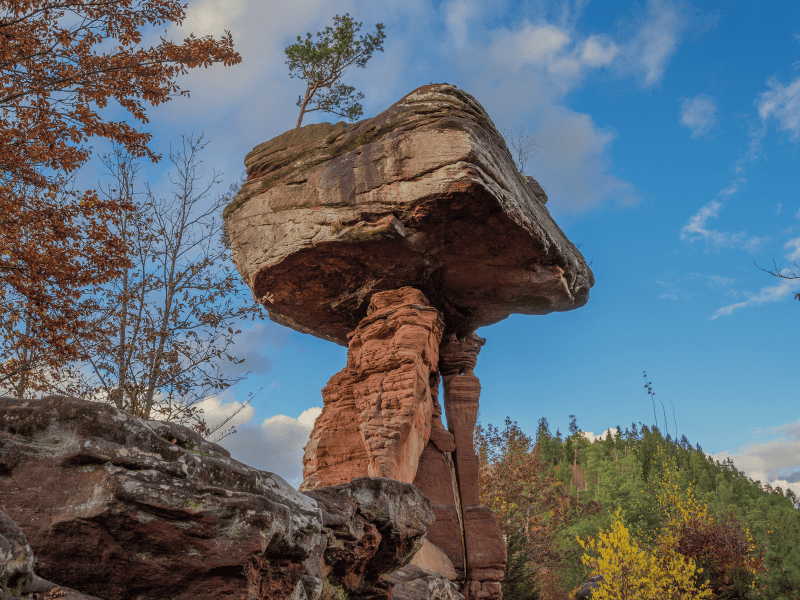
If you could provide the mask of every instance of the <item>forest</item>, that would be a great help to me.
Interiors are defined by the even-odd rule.
[[[506,538],[509,559],[503,583],[503,597],[507,600],[558,600],[570,598],[590,576],[600,574],[609,582],[593,593],[594,600],[606,598],[688,598],[800,600],[800,509],[794,492],[750,479],[735,468],[730,458],[721,463],[708,458],[698,443],[693,447],[684,434],[678,441],[656,427],[634,423],[592,443],[582,435],[572,414],[568,437],[552,431],[543,417],[533,438],[527,435],[508,417],[503,429],[477,424],[474,443],[481,461],[481,502],[494,510]]]

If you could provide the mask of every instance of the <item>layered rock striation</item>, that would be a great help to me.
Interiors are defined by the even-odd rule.
[[[409,483],[414,482],[419,458],[429,440],[434,409],[434,396],[431,392],[431,375],[435,380],[439,360],[438,349],[444,325],[438,312],[418,289],[406,287],[373,295],[366,316],[349,336],[347,367],[332,378],[322,392],[324,407],[314,426],[304,455],[304,480],[301,490],[347,482],[358,476],[386,477]]]
[[[583,257],[555,223],[545,205],[547,196],[536,181],[519,173],[505,143],[483,108],[471,95],[447,83],[419,87],[376,116],[356,123],[314,124],[289,131],[254,148],[246,157],[247,181],[223,213],[235,264],[254,295],[267,309],[272,321],[347,346],[347,336],[365,316],[372,294],[408,286],[419,289],[441,313],[447,329],[464,338],[477,329],[497,322],[514,313],[538,315],[578,308],[586,303],[594,278]]]

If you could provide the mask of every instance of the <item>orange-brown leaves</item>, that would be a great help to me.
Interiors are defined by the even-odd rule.
[[[125,245],[105,224],[114,224],[131,206],[123,201],[99,201],[93,191],[78,193],[66,189],[67,177],[87,160],[90,152],[79,145],[96,135],[120,142],[131,155],[159,160],[147,146],[152,136],[123,123],[106,121],[97,113],[112,97],[142,123],[148,122],[141,101],[156,105],[175,95],[187,95],[172,81],[189,68],[220,62],[228,66],[241,61],[229,32],[218,41],[208,36],[202,38],[188,37],[179,46],[163,39],[156,48],[135,48],[142,40],[141,27],[169,22],[182,23],[185,7],[173,0],[123,0],[99,3],[22,0],[0,6],[0,321],[4,338],[0,382],[34,356],[47,356],[51,364],[76,355],[74,339],[93,336],[85,320],[92,308],[79,301],[81,291],[117,276],[122,268],[130,266]],[[109,37],[120,43],[111,53],[97,53],[95,47]]]
[[[520,535],[525,539],[530,568],[537,571],[559,567],[568,562],[579,562],[579,552],[563,548],[558,541],[565,529],[579,520],[600,512],[600,505],[595,501],[583,502],[565,490],[541,455],[541,447],[524,434],[515,423],[507,418],[505,430],[501,432],[489,425],[485,431],[480,425],[476,428],[476,446],[481,460],[480,481],[480,502],[493,510],[505,535]],[[538,578],[543,585],[543,593],[549,597],[558,586],[552,570],[551,576]]]

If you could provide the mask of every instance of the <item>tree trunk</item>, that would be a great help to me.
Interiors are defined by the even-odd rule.
[[[320,84],[318,81],[313,87],[307,88],[306,96],[301,106],[300,113],[296,124],[295,129],[299,129],[301,126],[302,119],[307,105],[310,100],[316,91]]]

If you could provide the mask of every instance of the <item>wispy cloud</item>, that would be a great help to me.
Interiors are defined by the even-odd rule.
[[[740,248],[753,252],[767,239],[754,236],[748,238],[747,234],[743,232],[735,234],[709,229],[708,224],[709,220],[718,218],[722,203],[713,199],[698,210],[680,230],[680,239],[689,243],[701,240],[706,243],[706,252],[713,251],[717,252],[725,248]],[[729,196],[737,192],[740,184],[745,181],[741,178],[733,181],[730,185],[719,192],[719,196]]]
[[[736,161],[733,167],[736,174],[740,174],[744,172],[744,168],[747,163],[757,160],[762,154],[761,144],[766,133],[766,125],[759,127],[750,126],[748,134],[749,140],[749,144],[748,149],[744,155]]]
[[[647,87],[659,82],[662,78],[669,60],[676,51],[678,44],[678,38],[682,25],[675,8],[668,4],[653,0],[649,3],[647,20],[633,40],[624,47],[623,53],[628,59],[629,67],[641,73],[644,77],[643,84]]]
[[[680,299],[689,299],[697,295],[691,290],[696,288],[697,283],[704,284],[708,288],[714,290],[729,287],[735,282],[735,279],[713,274],[709,275],[697,272],[681,273],[681,268],[673,268],[667,272],[660,278],[655,278],[655,282],[666,290],[658,296],[659,298],[676,300]]]
[[[793,262],[800,261],[800,237],[799,237],[788,240],[784,245],[784,248],[789,251],[784,257],[788,260]]]
[[[793,143],[800,140],[800,75],[785,86],[773,76],[768,79],[767,84],[770,89],[760,94],[757,106],[762,121],[766,121],[772,118],[776,119],[780,130],[788,132]]]
[[[740,177],[731,182],[729,185],[718,192],[718,195],[726,197],[730,196],[738,192],[741,185],[745,184],[746,180]]]
[[[710,131],[716,121],[715,113],[717,108],[713,99],[709,96],[701,94],[691,99],[682,99],[681,104],[680,119],[681,123],[692,131],[692,138],[701,137]]]
[[[757,294],[749,294],[745,292],[749,297],[746,301],[726,306],[719,309],[710,317],[710,320],[714,320],[721,316],[728,316],[737,310],[748,307],[757,306],[769,302],[777,302],[781,301],[785,298],[790,297],[800,289],[800,279],[781,279],[779,283],[773,286],[765,286]],[[782,269],[781,274],[789,274],[789,269]]]

